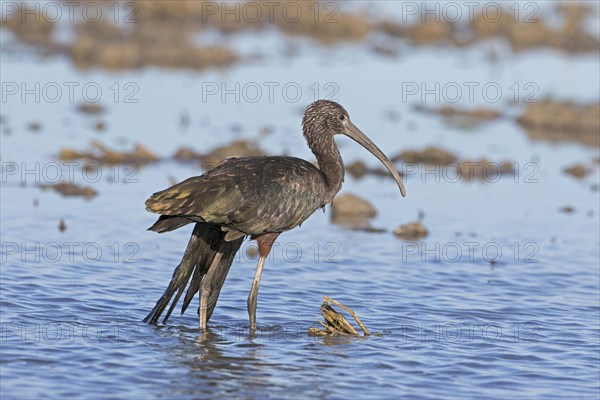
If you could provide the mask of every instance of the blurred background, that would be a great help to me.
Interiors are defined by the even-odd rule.
[[[413,398],[599,398],[600,288],[599,150],[600,142],[600,28],[597,2],[228,1],[1,1],[0,6],[1,269],[0,273],[2,398],[123,397],[201,398],[206,397],[386,397],[391,394]],[[305,106],[318,99],[338,100],[348,111],[353,121],[391,158],[404,177],[408,195],[403,199],[383,167],[350,139],[337,140],[347,169],[345,185],[333,206],[312,216],[301,228],[281,235],[263,274],[258,310],[261,335],[250,339],[247,334],[246,300],[256,263],[255,243],[246,241],[227,280],[207,334],[200,334],[194,304],[184,316],[174,315],[166,326],[148,326],[140,323],[164,290],[189,238],[191,227],[160,236],[145,230],[156,218],[144,210],[144,201],[152,193],[207,170],[226,157],[252,155],[291,155],[315,161],[302,136],[300,122]],[[367,339],[311,338],[305,332],[316,323],[323,294],[352,307],[375,335]]]

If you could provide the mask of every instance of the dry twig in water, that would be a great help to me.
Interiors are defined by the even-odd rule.
[[[369,331],[360,320],[354,311],[335,300],[332,299],[327,296],[324,296],[324,301],[321,307],[321,312],[326,322],[317,321],[326,329],[310,328],[308,333],[312,336],[345,335],[358,335],[358,333],[354,327],[347,321],[343,314],[336,312],[329,303],[331,303],[347,311],[356,321],[364,333],[364,337],[370,335]]]

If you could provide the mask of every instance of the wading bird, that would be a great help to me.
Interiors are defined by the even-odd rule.
[[[236,254],[246,236],[257,241],[259,258],[247,304],[251,331],[256,328],[256,311],[258,290],[264,264],[274,242],[281,233],[297,227],[317,210],[331,203],[341,188],[344,177],[344,165],[334,139],[335,134],[344,134],[359,143],[381,161],[394,177],[404,197],[405,191],[400,175],[382,151],[350,121],[347,111],[334,101],[318,100],[307,107],[302,120],[303,134],[318,163],[318,167],[307,161],[295,157],[275,156],[232,158],[223,161],[213,169],[200,176],[190,178],[167,189],[153,194],[145,203],[148,211],[160,214],[159,220],[148,229],[159,233],[170,231],[195,222],[192,235],[180,263],[174,272],[170,284],[144,322],[156,323],[174,295],[174,299],[163,321],[164,324],[190,281],[181,312],[185,311],[197,291],[200,297],[199,318],[200,328],[205,330],[217,302],[220,291]]]

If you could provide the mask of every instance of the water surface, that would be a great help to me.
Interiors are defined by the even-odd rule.
[[[405,48],[397,59],[377,56],[351,44],[309,52],[315,44],[301,42],[298,56],[291,60],[274,51],[273,57],[221,71],[193,72],[152,69],[111,74],[96,70],[81,73],[60,57],[39,61],[33,56],[2,58],[2,80],[29,84],[55,82],[98,83],[104,90],[106,132],[94,133],[94,117],[81,116],[65,95],[57,102],[12,99],[1,104],[11,133],[2,135],[1,160],[34,172],[2,175],[1,364],[2,398],[123,398],[312,397],[321,398],[406,396],[412,398],[599,398],[599,193],[589,188],[598,181],[598,170],[582,182],[561,173],[564,167],[599,156],[596,148],[532,141],[510,116],[518,114],[524,104],[510,105],[512,84],[536,83],[540,94],[579,101],[598,101],[598,55],[570,57],[546,49],[516,54],[506,51],[500,63],[489,63],[483,45],[463,49]],[[300,132],[301,111],[315,96],[315,82],[322,98],[328,83],[336,86],[335,98],[344,104],[355,123],[389,154],[437,143],[463,157],[517,162],[517,174],[492,183],[452,182],[421,170],[406,179],[408,197],[401,199],[393,180],[370,177],[357,182],[348,176],[343,191],[361,194],[374,204],[379,212],[372,225],[389,230],[380,234],[344,230],[329,223],[329,213],[318,212],[300,227],[281,236],[264,273],[259,296],[257,337],[249,337],[245,306],[256,261],[241,252],[227,279],[208,333],[198,331],[194,303],[184,316],[174,315],[166,326],[149,326],[140,322],[165,288],[189,238],[190,226],[162,236],[145,230],[155,220],[142,206],[148,195],[169,185],[169,177],[181,180],[201,172],[199,167],[167,161],[133,171],[105,168],[95,183],[76,166],[74,182],[92,185],[100,194],[88,201],[41,191],[35,184],[46,183],[60,147],[84,148],[94,139],[119,149],[140,141],[164,158],[185,144],[202,151],[238,138],[255,138],[261,127],[272,126],[275,132],[259,142],[267,152],[312,158]],[[491,104],[479,95],[472,104],[464,97],[458,103],[468,107],[489,106],[503,111],[507,117],[466,130],[411,108],[420,98],[403,99],[403,85],[412,82],[428,85],[469,82],[496,82],[505,92],[500,102]],[[323,294],[351,306],[375,335],[365,338],[310,338],[305,332],[316,323]],[[277,92],[272,103],[265,95],[256,103],[217,96],[203,98],[203,84],[245,85],[250,82],[296,83],[304,91],[296,103]],[[396,226],[416,219],[422,209],[430,235],[420,243],[401,242],[390,233]],[[346,161],[359,159],[375,165],[366,152],[349,140],[338,140]],[[236,47],[260,49],[274,41],[259,34],[231,39]],[[135,83],[137,104],[114,100],[110,87]],[[42,123],[41,133],[31,133],[24,127],[33,120]],[[189,128],[180,127],[181,114],[190,114]],[[566,205],[576,208],[570,215],[558,211]],[[57,227],[62,218],[68,227],[62,234]],[[426,106],[443,105],[426,97]],[[398,113],[399,119],[388,118],[390,110]]]

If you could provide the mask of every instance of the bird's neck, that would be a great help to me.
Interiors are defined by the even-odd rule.
[[[324,176],[327,190],[325,198],[325,204],[330,203],[336,194],[340,191],[344,178],[344,164],[338,149],[332,137],[331,140],[324,142],[312,149],[313,152],[317,160],[319,169]]]

